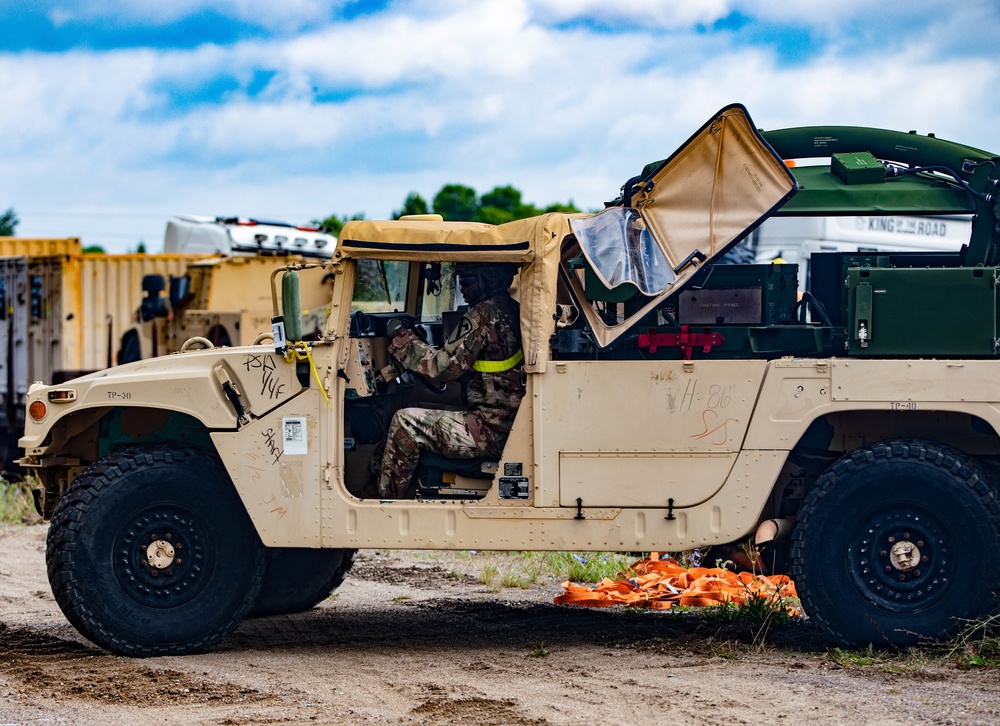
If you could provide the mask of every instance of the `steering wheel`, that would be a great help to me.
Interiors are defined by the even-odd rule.
[[[416,372],[404,368],[394,357],[390,356],[393,364],[401,380],[405,380],[407,374],[413,377],[431,392],[437,395],[444,393],[447,388],[447,382],[438,383],[429,378]],[[428,330],[419,319],[414,316],[406,314],[401,314],[393,317],[404,323],[405,327],[412,331],[416,337],[424,343],[428,343]]]

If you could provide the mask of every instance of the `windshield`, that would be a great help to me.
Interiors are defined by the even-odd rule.
[[[606,286],[611,289],[627,283],[633,284],[643,295],[654,296],[660,294],[677,278],[662,250],[650,234],[638,212],[632,208],[612,207],[593,217],[571,220],[570,224],[587,260]]]
[[[392,312],[404,309],[409,267],[407,262],[372,260],[358,260],[355,288],[351,309],[367,312]]]

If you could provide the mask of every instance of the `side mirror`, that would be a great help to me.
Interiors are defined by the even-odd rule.
[[[188,275],[170,278],[169,294],[170,306],[176,308],[183,304],[189,297],[191,293],[190,290],[191,282]]]
[[[144,323],[159,317],[167,317],[167,311],[165,300],[159,296],[165,288],[165,282],[162,275],[154,274],[143,276],[141,285],[143,291],[146,295],[140,303],[140,317]]]

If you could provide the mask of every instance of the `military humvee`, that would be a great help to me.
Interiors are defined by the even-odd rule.
[[[23,464],[41,478],[38,507],[52,521],[46,557],[55,598],[72,624],[104,649],[135,656],[193,652],[218,642],[250,613],[288,613],[312,607],[342,581],[357,548],[672,551],[755,538],[796,581],[806,611],[835,643],[899,646],[943,636],[995,607],[1000,553],[998,316],[997,156],[930,136],[853,127],[803,128],[759,133],[741,105],[720,111],[668,159],[650,165],[623,186],[621,197],[598,214],[551,214],[498,226],[425,218],[353,222],[344,228],[332,261],[333,292],[323,337],[300,343],[294,265],[272,279],[275,338],[247,347],[199,350],[135,363],[29,393]],[[434,342],[442,341],[461,306],[448,272],[455,262],[516,262],[527,392],[500,461],[455,462],[427,456],[408,500],[382,501],[371,492],[372,456],[393,412],[406,404],[461,405],[460,384],[437,389],[393,368],[386,356],[388,320],[404,316]],[[794,266],[712,264],[770,215],[928,215],[926,224],[943,224],[947,215],[975,215],[969,245],[959,252],[813,255],[810,291],[798,291]]]

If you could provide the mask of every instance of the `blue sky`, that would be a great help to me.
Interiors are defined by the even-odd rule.
[[[0,0],[0,140],[0,211],[15,207],[21,236],[77,236],[112,251],[160,247],[167,217],[173,214],[240,215],[301,223],[333,213],[387,218],[411,190],[429,199],[445,183],[465,183],[481,191],[511,183],[536,205],[571,200],[583,208],[597,208],[646,162],[666,156],[719,107],[740,101],[762,128],[823,124],[853,124],[921,131],[1000,152],[996,120],[1000,106],[1000,63],[994,49],[1000,33],[1000,4],[993,0],[934,1],[850,0],[633,0],[624,4],[598,0],[171,0],[81,0],[61,3]]]

